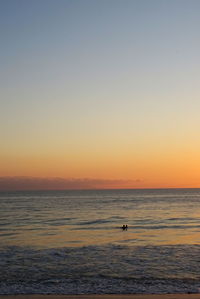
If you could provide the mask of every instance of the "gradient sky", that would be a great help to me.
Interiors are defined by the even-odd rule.
[[[0,136],[1,140],[0,157],[0,179],[10,181],[26,177],[39,179],[58,177],[77,183],[77,189],[81,180],[87,178],[91,187],[114,187],[131,187],[138,188],[183,187],[200,187],[200,33],[200,0],[43,0],[0,0],[0,25],[1,39],[0,62]],[[92,184],[98,181],[101,185]]]

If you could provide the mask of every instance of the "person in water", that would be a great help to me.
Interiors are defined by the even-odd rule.
[[[122,230],[127,230],[128,229],[128,225],[127,224],[122,226]]]

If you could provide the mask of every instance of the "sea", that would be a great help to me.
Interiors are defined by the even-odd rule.
[[[200,189],[152,189],[150,190],[94,190],[72,191],[32,191],[0,192],[0,294],[130,294],[159,293],[200,293]],[[129,225],[127,230],[122,229],[122,225]]]

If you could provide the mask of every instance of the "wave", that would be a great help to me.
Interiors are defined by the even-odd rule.
[[[110,245],[98,246],[70,247],[46,249],[14,246],[6,247],[0,249],[0,294],[26,294],[31,293],[56,294],[123,293],[183,293],[190,292],[198,293],[200,288],[199,277],[199,269],[198,264],[200,252],[200,245],[154,246],[137,246],[131,247],[124,245]]]

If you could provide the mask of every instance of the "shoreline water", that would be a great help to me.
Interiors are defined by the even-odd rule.
[[[81,295],[57,295],[47,294],[43,295],[37,294],[31,294],[27,295],[23,294],[11,295],[0,295],[0,299],[115,299],[113,298],[120,299],[198,299],[200,298],[200,294],[194,293],[196,294],[182,294],[179,293],[175,294],[91,294],[85,295],[87,294]]]

